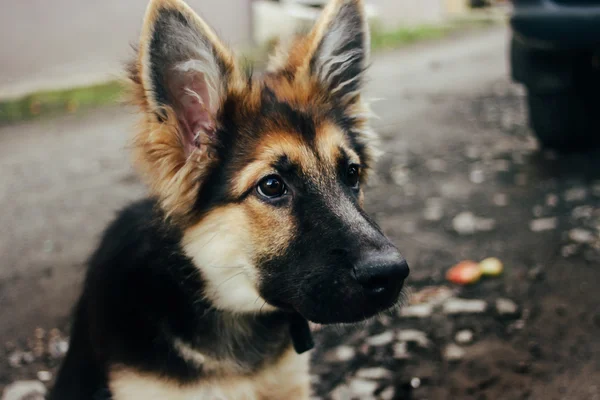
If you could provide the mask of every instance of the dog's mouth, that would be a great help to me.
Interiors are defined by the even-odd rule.
[[[373,317],[380,313],[398,306],[402,298],[403,281],[396,285],[389,287],[385,290],[378,288],[374,290],[354,289],[350,295],[346,292],[341,292],[337,294],[332,291],[323,295],[311,296],[307,294],[303,296],[294,304],[280,300],[272,300],[268,302],[282,311],[298,316],[309,322],[314,331],[325,325],[341,323],[357,323]]]

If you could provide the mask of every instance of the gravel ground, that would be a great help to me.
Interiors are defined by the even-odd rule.
[[[359,325],[315,328],[316,349],[313,353],[314,397],[330,399],[600,399],[600,293],[596,287],[600,273],[600,152],[564,155],[540,151],[526,124],[523,90],[508,81],[505,56],[506,31],[499,29],[380,55],[374,60],[370,93],[387,99],[373,106],[382,119],[377,122],[385,152],[367,194],[367,206],[411,263],[410,296],[404,307]],[[6,346],[0,362],[0,390],[16,380],[33,380],[31,390],[44,391],[39,382],[49,384],[67,345],[68,312],[78,291],[86,257],[112,212],[144,192],[130,172],[124,151],[125,132],[133,120],[123,109],[103,109],[88,115],[0,128],[0,249],[4,257],[0,269],[0,342]],[[504,274],[461,288],[446,282],[445,272],[460,260],[478,260],[495,256],[504,262]]]

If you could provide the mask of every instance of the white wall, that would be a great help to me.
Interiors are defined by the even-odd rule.
[[[13,97],[35,90],[60,88],[106,80],[121,72],[123,63],[132,55],[130,44],[136,43],[148,0],[0,0],[0,98]],[[226,41],[236,46],[246,46],[251,39],[250,0],[187,0],[188,4],[201,13]]]
[[[396,28],[401,25],[414,25],[440,22],[446,17],[445,0],[366,0],[375,6],[379,11],[379,18],[385,28]]]

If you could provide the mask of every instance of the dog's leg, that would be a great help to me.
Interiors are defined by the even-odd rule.
[[[71,331],[71,338],[68,352],[58,374],[56,382],[49,396],[48,400],[107,400],[110,398],[106,389],[106,379],[104,374],[96,363],[90,342],[88,328],[79,314]],[[84,308],[82,299],[78,308],[78,313],[81,313]]]

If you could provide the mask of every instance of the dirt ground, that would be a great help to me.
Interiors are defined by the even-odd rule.
[[[506,66],[506,30],[497,29],[376,56],[371,71],[370,94],[386,98],[373,106],[382,119],[375,124],[382,137],[384,153],[367,193],[367,206],[407,258],[412,270],[408,283],[412,294],[404,307],[357,326],[339,326],[316,329],[312,371],[315,399],[600,399],[600,219],[600,151],[568,155],[540,151],[527,126],[523,90],[509,81]],[[65,348],[69,309],[78,292],[86,256],[93,247],[102,228],[120,206],[144,193],[126,164],[124,133],[133,120],[129,112],[116,108],[97,111],[88,115],[0,128],[0,250],[4,258],[0,268],[0,367],[0,388],[19,379],[41,379],[49,384]],[[504,261],[505,274],[465,287],[452,286],[445,279],[445,270],[463,259],[479,260],[492,256]]]

